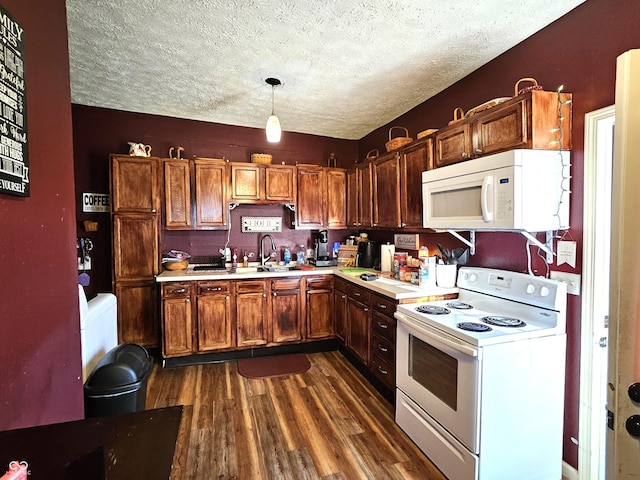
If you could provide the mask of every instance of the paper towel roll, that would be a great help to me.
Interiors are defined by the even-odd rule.
[[[381,271],[385,272],[389,272],[393,270],[393,262],[395,250],[395,245],[387,244],[385,245],[381,245]]]

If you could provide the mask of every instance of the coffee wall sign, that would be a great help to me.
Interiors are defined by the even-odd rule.
[[[0,6],[0,159],[0,193],[28,197],[30,193],[28,150],[27,139],[26,97],[24,54],[24,30],[9,14],[4,8]]]

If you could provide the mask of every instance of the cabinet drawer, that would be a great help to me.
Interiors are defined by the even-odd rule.
[[[300,287],[300,282],[301,282],[300,278],[283,278],[271,280],[271,288],[273,291],[294,290],[298,290]]]
[[[390,317],[379,312],[374,310],[372,318],[372,328],[373,332],[377,334],[395,344],[395,340],[396,322],[394,318]]]
[[[214,294],[223,293],[229,293],[229,282],[223,281],[208,281],[204,282],[198,282],[197,287],[197,294],[200,295]]]
[[[331,289],[333,286],[333,280],[331,275],[325,275],[318,277],[307,277],[306,281],[307,289]]]
[[[191,282],[171,282],[163,284],[162,289],[162,294],[163,298],[172,297],[186,297],[190,296],[192,287]]]
[[[349,284],[347,287],[347,292],[348,296],[361,303],[369,305],[370,296],[370,292],[366,290],[354,285]]]
[[[252,281],[245,280],[236,282],[236,294],[249,293],[256,293],[265,292],[267,287],[266,281],[258,281],[260,280]]]
[[[372,336],[371,351],[372,355],[376,355],[389,364],[393,364],[395,361],[395,343],[374,333]]]
[[[391,389],[395,389],[395,368],[390,364],[384,361],[379,357],[375,355],[372,355],[371,360],[371,370],[375,376]]]
[[[390,298],[384,297],[378,295],[372,294],[371,297],[371,304],[372,308],[385,314],[391,317],[395,311],[396,307],[396,302]]]

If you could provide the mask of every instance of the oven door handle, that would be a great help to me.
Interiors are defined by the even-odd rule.
[[[418,333],[423,336],[428,338],[434,342],[439,343],[471,357],[478,357],[478,349],[471,346],[451,335],[429,326],[422,323],[401,312],[396,311],[394,315],[399,321]]]

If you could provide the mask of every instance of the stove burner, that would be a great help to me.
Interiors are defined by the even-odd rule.
[[[424,305],[416,307],[416,311],[421,313],[433,315],[438,315],[449,314],[450,310],[446,308],[438,306],[432,305]]]
[[[457,301],[454,301],[447,303],[446,306],[454,309],[463,310],[473,309],[474,307],[471,305],[463,302]]]
[[[522,327],[527,326],[525,322],[519,319],[510,317],[500,316],[488,316],[482,318],[482,321],[488,324],[496,326],[505,327]]]
[[[457,324],[457,327],[464,330],[475,332],[488,332],[493,329],[487,325],[471,322],[463,322]]]

